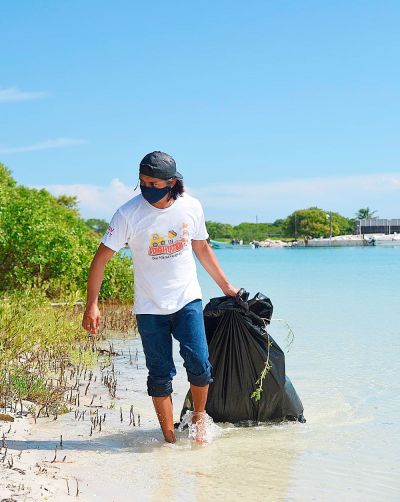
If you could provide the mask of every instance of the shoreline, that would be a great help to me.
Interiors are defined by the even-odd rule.
[[[329,237],[312,238],[308,239],[304,238],[292,241],[288,241],[276,239],[266,239],[263,241],[257,241],[257,247],[266,248],[278,248],[321,247],[337,247],[360,246],[365,246],[400,245],[400,235],[396,234],[370,234],[358,235],[348,234]],[[236,246],[240,249],[240,245]]]

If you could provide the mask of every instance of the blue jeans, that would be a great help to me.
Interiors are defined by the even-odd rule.
[[[163,315],[151,314],[137,314],[136,316],[139,332],[141,336],[147,367],[149,371],[147,381],[148,395],[156,397],[169,396],[172,392],[172,379],[177,374],[173,359],[172,346],[172,335],[180,344],[180,353],[183,359],[189,382],[196,386],[205,386],[211,382],[211,365],[208,359],[209,355],[205,332],[202,305],[202,301],[198,299],[187,304],[180,310],[172,314]]]

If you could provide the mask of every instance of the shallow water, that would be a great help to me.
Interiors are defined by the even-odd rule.
[[[54,421],[41,421],[28,439],[12,446],[19,449],[34,448],[45,449],[50,460],[54,455],[54,447],[62,433],[67,464],[62,465],[63,471],[84,480],[80,487],[83,500],[134,500],[205,501],[245,497],[249,500],[293,501],[330,500],[394,501],[400,499],[400,482],[397,475],[400,442],[399,409],[399,365],[400,325],[399,320],[400,248],[341,248],[335,249],[242,249],[217,251],[220,262],[233,283],[239,287],[245,287],[254,295],[258,290],[271,297],[275,307],[274,317],[288,320],[295,333],[295,340],[286,356],[287,371],[304,404],[307,424],[287,423],[238,429],[228,424],[216,427],[210,445],[198,446],[189,439],[187,431],[180,432],[176,445],[164,444],[150,401],[145,391],[146,372],[140,340],[114,340],[114,347],[124,353],[114,359],[118,385],[114,409],[107,409],[111,400],[98,381],[94,404],[104,404],[100,412],[107,415],[101,432],[96,431],[89,437],[90,421],[74,421],[72,412]],[[175,347],[178,374],[174,380],[175,417],[177,421],[188,385],[180,358]],[[199,266],[199,273],[205,300],[221,293]],[[286,346],[287,330],[280,321],[271,323],[271,333],[282,347]],[[140,413],[141,427],[129,425],[129,409],[133,404],[136,422]],[[138,349],[138,360],[130,362],[128,348],[134,356]],[[120,422],[120,406],[124,412]]]

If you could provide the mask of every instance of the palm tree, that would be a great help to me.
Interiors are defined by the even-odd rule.
[[[377,217],[376,213],[378,212],[376,210],[372,211],[368,208],[370,207],[365,207],[367,208],[363,208],[359,209],[356,215],[356,219],[360,220],[361,219],[372,219]]]

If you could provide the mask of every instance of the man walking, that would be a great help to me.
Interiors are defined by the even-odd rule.
[[[131,250],[135,273],[134,309],[148,369],[147,390],[152,399],[166,442],[175,442],[172,400],[172,379],[176,373],[172,352],[172,336],[178,340],[193,398],[194,406],[193,422],[197,424],[197,440],[201,442],[204,429],[205,408],[209,384],[212,380],[202,310],[202,297],[192,251],[226,296],[235,296],[239,289],[230,284],[207,241],[208,235],[201,203],[184,192],[182,175],[177,171],[174,159],[166,153],[155,151],[145,156],[140,163],[139,174],[141,194],[129,200],[116,211],[94,257],[89,270],[86,308],[81,325],[93,335],[97,332],[100,319],[98,299],[105,266],[109,259],[127,243]]]

